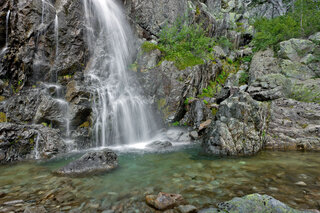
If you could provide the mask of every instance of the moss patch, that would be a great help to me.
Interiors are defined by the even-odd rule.
[[[0,113],[0,123],[4,123],[7,122],[7,118],[5,113],[1,112]]]

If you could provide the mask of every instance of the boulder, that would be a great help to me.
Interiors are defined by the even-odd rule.
[[[287,97],[290,92],[292,82],[290,81],[291,80],[280,74],[269,74],[261,77],[258,77],[249,87],[247,91],[255,100],[262,101],[268,101],[273,100],[284,97]]]
[[[232,212],[237,213],[254,212],[267,213],[271,212],[278,213],[285,213],[289,212],[296,213],[311,213],[315,211],[310,210],[309,212],[308,210],[302,211],[294,209],[270,196],[266,195],[255,194],[251,194],[240,198],[238,197],[232,199],[232,200],[218,204],[218,208],[216,209],[211,209],[207,210],[205,209],[198,212],[201,213],[205,213]]]
[[[157,150],[161,150],[166,149],[172,147],[172,143],[168,141],[156,141],[154,142],[153,142],[147,145],[147,147],[153,149]]]
[[[158,195],[147,195],[146,198],[146,203],[152,207],[158,210],[165,211],[163,210],[173,209],[173,208],[183,204],[185,203],[184,198],[179,194],[172,194],[160,192]]]
[[[47,213],[46,209],[42,206],[38,206],[40,207],[26,207],[26,208],[24,212],[25,213]]]
[[[302,80],[307,80],[312,78],[316,78],[318,76],[316,72],[315,72],[308,66],[297,61],[285,60],[287,59],[281,61],[281,73],[287,77]]]
[[[189,131],[185,128],[181,127],[174,127],[167,130],[166,135],[169,140],[169,141],[176,142],[187,142],[191,141],[191,139],[189,135]]]
[[[280,49],[278,53],[279,56],[284,59],[289,59],[289,60],[298,62],[306,55],[313,52],[315,48],[315,44],[312,41],[304,39],[296,39],[294,38],[289,40],[281,42],[280,45]]]
[[[92,152],[87,153],[78,159],[72,162],[60,169],[55,172],[55,173],[59,175],[76,176],[83,176],[85,175],[101,173],[110,171],[118,167],[118,158],[116,153],[109,149],[104,149],[104,150]]]
[[[314,42],[320,42],[320,32],[318,32],[310,36],[309,37],[308,39]]]
[[[219,155],[251,155],[256,153],[263,148],[264,133],[266,130],[267,105],[256,101],[247,93],[240,91],[221,103],[218,111],[216,115],[217,120],[211,124],[205,133],[202,145],[205,151],[210,154]]]
[[[281,70],[278,61],[274,56],[273,50],[269,49],[268,50],[262,51],[255,53],[255,54],[252,59],[249,72],[249,83],[253,82],[259,77],[270,74],[276,74],[280,73]]]
[[[189,205],[179,205],[181,206],[177,206],[179,207],[177,208],[180,213],[197,213],[197,208],[195,206]]]

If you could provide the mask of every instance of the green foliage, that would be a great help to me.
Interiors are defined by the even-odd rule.
[[[165,60],[171,61],[175,62],[175,64],[181,71],[187,67],[205,63],[203,60],[212,59],[212,49],[215,43],[213,39],[206,36],[206,32],[199,24],[191,23],[191,21],[184,17],[179,19],[175,22],[173,26],[169,27],[168,26],[164,27],[160,33],[159,42],[157,48],[161,51],[163,55]],[[156,47],[151,45],[147,48],[154,48]]]
[[[217,40],[217,45],[221,46],[223,48],[227,48],[232,49],[233,47],[232,41],[231,43],[228,38],[223,36],[221,37]]]
[[[246,56],[240,59],[242,63],[247,62],[251,63],[250,62],[252,61],[253,55],[249,55],[247,56]]]
[[[171,124],[173,126],[179,126],[180,125],[179,121],[177,121]]]
[[[195,98],[192,97],[190,97],[186,99],[184,103],[186,105],[187,105]]]
[[[155,44],[150,42],[144,42],[141,47],[144,52],[150,52],[154,50],[159,49],[158,45]]]
[[[239,85],[243,85],[248,84],[249,79],[249,75],[248,72],[242,72],[239,79]]]
[[[254,25],[256,32],[253,41],[256,50],[262,50],[272,46],[277,51],[279,47],[278,44],[283,41],[293,38],[306,37],[316,32],[320,31],[320,2],[312,0],[297,0],[293,10],[285,15],[271,19],[261,18],[255,21]]]
[[[204,104],[208,105],[209,104],[207,100],[203,99],[205,100],[203,100]]]
[[[213,116],[215,116],[217,114],[218,110],[217,108],[213,108],[212,111],[211,111]]]
[[[200,98],[207,97],[213,97],[220,91],[231,73],[236,73],[238,69],[237,66],[237,64],[232,62],[232,60],[231,61],[231,65],[229,60],[223,62],[222,70],[218,76],[216,77],[215,81],[209,83],[211,84],[207,87],[208,88],[203,89],[202,94],[199,95]]]

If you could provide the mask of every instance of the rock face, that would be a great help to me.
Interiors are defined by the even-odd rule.
[[[279,99],[272,102],[270,108],[270,115],[268,123],[268,127],[266,141],[266,148],[284,150],[320,150],[320,105],[313,103],[305,103],[289,99]]]
[[[288,212],[299,213],[315,212],[313,211],[302,211],[290,208],[290,207],[283,203],[277,200],[270,196],[266,195],[254,194],[250,194],[252,195],[248,195],[241,198],[235,198],[229,201],[218,204],[218,208],[216,209],[201,210],[199,213],[203,213],[230,212],[240,213],[251,212],[259,212],[264,213],[271,212],[284,213]]]
[[[244,92],[238,92],[220,104],[219,109],[216,115],[216,120],[206,132],[206,134],[203,140],[203,146],[206,152],[215,155],[251,155],[256,153],[262,149],[264,144],[264,134],[266,127],[267,107],[251,98],[250,95]]]
[[[251,62],[250,67],[249,73],[250,75],[250,82],[254,82],[257,78],[268,74],[275,74],[279,73],[280,69],[279,64],[278,66],[278,61],[274,56],[274,54],[272,50],[268,49],[269,50],[259,52],[254,55]]]
[[[18,161],[22,160],[39,158],[48,159],[53,157],[58,154],[66,151],[66,147],[60,135],[59,130],[57,130],[39,125],[20,125],[9,123],[0,123],[0,163],[5,163]]]
[[[56,174],[62,175],[77,176],[82,176],[90,174],[94,174],[98,173],[107,172],[118,167],[118,161],[116,153],[109,149],[105,149],[100,151],[87,153],[77,160],[74,161],[70,163],[64,167],[55,172],[57,173]]]
[[[201,94],[203,89],[207,88],[210,82],[214,80],[216,75],[221,70],[221,64],[217,63],[209,62],[207,64],[190,67],[184,70],[179,70],[175,67],[173,62],[163,61],[160,66],[152,69],[146,69],[144,65],[140,65],[140,80],[146,94],[157,106],[163,117],[167,122],[172,122],[181,120],[185,114],[185,100],[189,97],[197,97],[197,95]]]
[[[178,194],[170,194],[161,192],[157,195],[148,195],[146,196],[146,200],[147,204],[153,207],[158,210],[165,211],[163,210],[173,209],[173,208],[185,203],[184,199],[183,199],[182,195]]]

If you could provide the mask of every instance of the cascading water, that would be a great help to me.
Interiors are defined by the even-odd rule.
[[[8,33],[9,29],[9,23],[10,15],[11,11],[9,9],[6,16],[6,41],[5,48],[7,48],[8,44],[8,37],[9,31]]]
[[[37,132],[37,137],[35,142],[36,142],[34,150],[35,154],[35,158],[36,160],[40,159],[39,146],[40,134],[41,133]]]
[[[91,55],[90,65],[87,71],[86,78],[89,88],[96,97],[94,97],[94,113],[96,118],[94,127],[95,131],[95,140],[97,146],[105,146],[135,143],[145,141],[151,138],[151,133],[156,130],[156,125],[148,101],[143,98],[138,84],[128,70],[128,68],[132,61],[132,56],[134,52],[134,38],[125,16],[121,8],[115,0],[85,0],[84,2],[88,34],[88,43]]]
[[[6,16],[6,36],[5,45],[3,49],[1,50],[0,55],[3,55],[6,51],[8,47],[9,37],[9,27],[10,15],[11,11],[9,9]]]
[[[59,48],[59,22],[58,15],[56,12],[55,21],[55,28],[54,26],[55,36],[56,45],[55,58],[59,57],[58,56]]]

